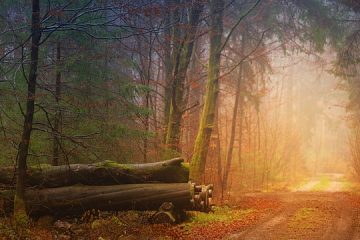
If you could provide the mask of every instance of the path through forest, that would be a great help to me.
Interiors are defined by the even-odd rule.
[[[334,173],[330,173],[326,174],[322,174],[318,176],[312,178],[308,180],[293,189],[294,192],[308,192],[315,191],[332,192],[336,192],[347,191],[346,186],[347,188],[346,183],[348,183],[344,178],[344,174]]]
[[[351,183],[340,174],[322,174],[322,175],[309,179],[288,192],[250,193],[242,194],[232,202],[231,206],[221,205],[214,207],[214,211],[209,213],[193,212],[188,212],[188,219],[180,224],[151,224],[148,220],[153,216],[153,212],[126,211],[122,212],[105,212],[98,215],[86,214],[79,220],[71,218],[58,220],[52,224],[48,224],[48,218],[39,218],[32,226],[29,239],[73,239],[86,240],[111,239],[146,240],[151,239],[158,240],[162,239],[203,240],[295,240],[360,240],[360,195],[358,189],[358,184]],[[0,218],[0,239],[9,239],[1,237],[1,230],[11,230],[11,226],[3,227]]]
[[[270,240],[284,240],[293,239],[306,240],[310,239],[314,240],[321,239],[332,240],[339,239],[343,240],[347,239],[356,240],[360,240],[359,207],[359,195],[348,192],[348,183],[344,180],[342,175],[336,174],[326,174],[310,179],[299,187],[295,188],[293,192],[283,193],[260,193],[248,194],[248,196],[257,199],[274,199],[281,203],[277,211],[271,213],[266,216],[253,225],[243,229],[239,232],[231,234],[223,239]]]

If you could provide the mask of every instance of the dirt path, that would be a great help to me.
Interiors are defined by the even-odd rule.
[[[360,239],[360,235],[357,230],[358,226],[358,211],[354,211],[349,195],[345,193],[286,193],[282,194],[276,194],[284,204],[278,212],[270,216],[252,227],[238,233],[232,234],[224,239],[268,240],[297,239],[301,240],[314,239],[312,240],[321,239],[327,240],[344,239]]]
[[[317,184],[321,181],[318,180],[312,180],[300,186],[293,191],[301,192],[304,192],[311,191],[316,185]]]
[[[346,192],[341,192],[343,184],[341,178],[331,176],[329,180],[324,181],[320,179],[311,179],[295,192],[281,193],[265,193],[248,194],[248,196],[258,199],[276,198],[282,204],[278,211],[267,216],[253,225],[236,233],[229,235],[222,239],[271,240],[334,240],[360,240],[360,225],[359,221],[360,207],[360,198],[358,195]],[[323,185],[322,191],[317,189]],[[316,192],[311,190],[316,188]]]
[[[292,190],[295,192],[310,192],[314,191],[331,192],[340,192],[345,190],[344,187],[344,178],[343,174],[330,173],[328,174],[323,174],[316,177],[310,179],[304,183]]]

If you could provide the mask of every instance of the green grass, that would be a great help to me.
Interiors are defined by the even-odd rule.
[[[214,207],[214,211],[209,213],[195,212],[189,212],[188,215],[189,215],[189,219],[184,223],[184,228],[188,230],[190,230],[193,226],[198,225],[208,225],[215,222],[221,222],[226,223],[238,220],[240,220],[246,217],[255,212],[255,210],[253,209],[233,209],[229,207]]]
[[[314,191],[325,191],[330,185],[330,181],[328,176],[322,176],[320,180],[311,190]]]

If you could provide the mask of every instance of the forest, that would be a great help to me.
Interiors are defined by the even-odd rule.
[[[0,239],[302,239],[360,239],[360,94],[360,0],[351,0],[0,0]]]

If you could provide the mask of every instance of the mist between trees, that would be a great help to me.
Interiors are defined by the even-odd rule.
[[[121,163],[146,163],[182,156],[189,162],[190,180],[200,183],[214,183],[218,199],[227,199],[241,192],[268,190],[298,181],[303,177],[322,172],[360,173],[359,119],[360,108],[359,61],[360,27],[359,4],[354,0],[286,0],[282,1],[240,0],[228,1],[224,0],[114,1],[110,0],[50,1],[35,0],[29,1],[1,0],[0,8],[0,165],[16,167],[17,193],[15,208],[22,209],[26,167],[78,163],[90,163],[111,160]]]

